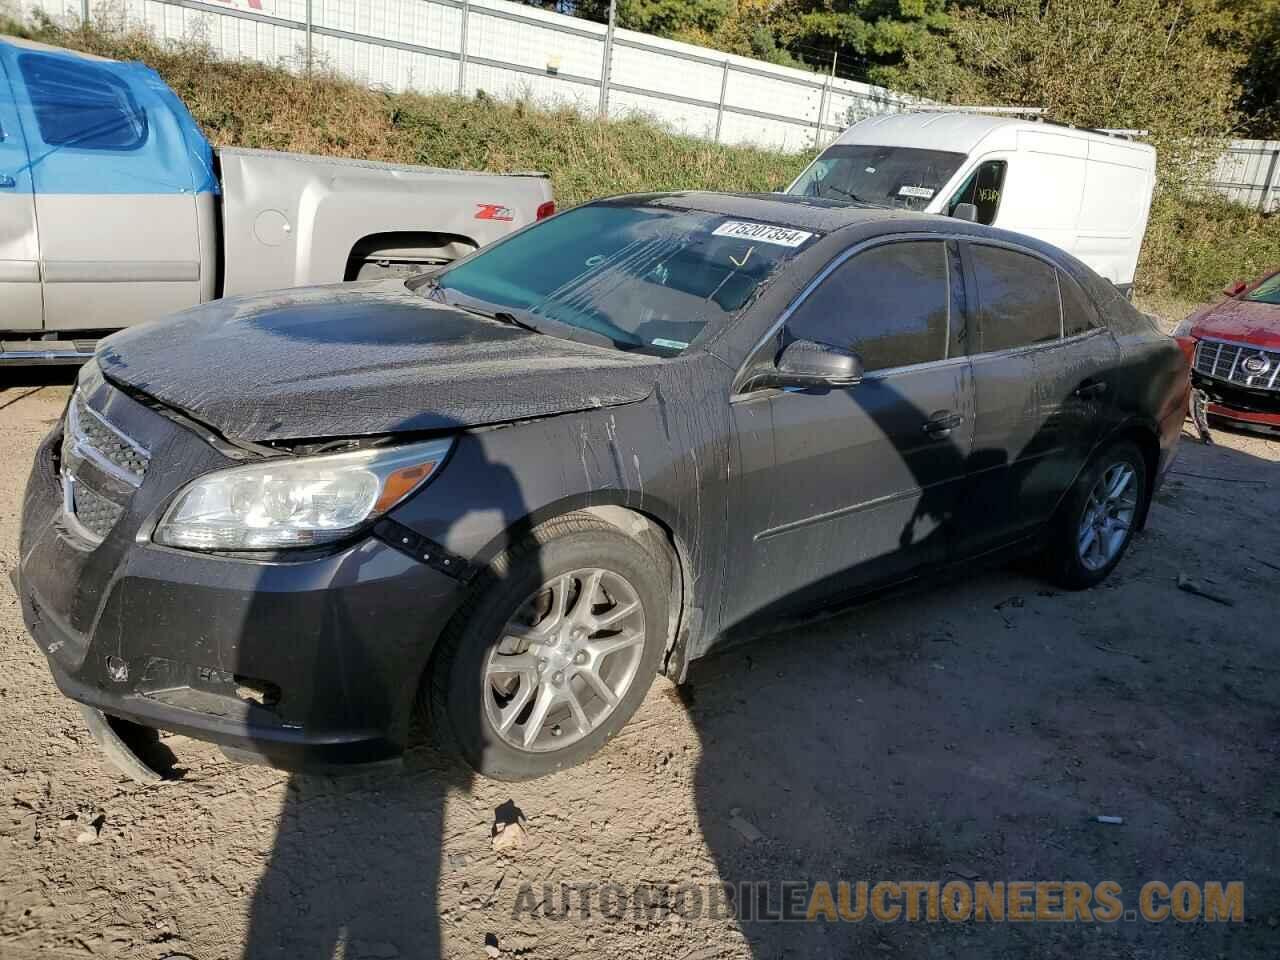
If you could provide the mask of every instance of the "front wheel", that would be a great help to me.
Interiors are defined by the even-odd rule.
[[[470,599],[442,637],[427,689],[431,723],[440,741],[457,749],[478,773],[501,780],[529,780],[584,761],[614,736],[640,705],[655,675],[666,643],[669,584],[656,557],[624,532],[590,515],[578,514],[553,520],[535,529],[525,541],[499,557],[482,577]]]
[[[1060,584],[1071,589],[1083,589],[1101,583],[1120,562],[1147,507],[1147,472],[1145,460],[1135,445],[1122,440],[1106,448],[1087,465],[1064,502],[1054,523],[1046,553],[1051,577]]]

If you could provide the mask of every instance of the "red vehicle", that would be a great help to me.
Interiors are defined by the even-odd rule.
[[[1223,420],[1229,426],[1280,437],[1280,269],[1250,284],[1238,282],[1224,290],[1228,299],[1192,314],[1173,333],[1191,361],[1192,386],[1207,395],[1209,417]]]

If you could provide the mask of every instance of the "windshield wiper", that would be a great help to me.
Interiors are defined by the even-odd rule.
[[[834,185],[827,185],[827,189],[839,193],[848,198],[856,202],[869,202],[863,200],[854,193]]]
[[[526,320],[520,318],[514,313],[507,311],[497,311],[487,315],[493,319],[516,326],[535,333],[544,334],[546,333],[533,324]]]

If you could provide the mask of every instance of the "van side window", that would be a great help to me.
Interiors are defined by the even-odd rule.
[[[103,150],[132,150],[146,142],[147,126],[145,114],[137,105],[125,84],[108,72],[92,64],[64,57],[40,54],[24,54],[19,59],[20,69],[28,90],[42,140],[48,145]]]
[[[993,224],[999,207],[1007,163],[1000,159],[980,164],[951,199],[948,206],[948,215],[952,215],[957,205],[961,203],[972,203],[977,209],[977,223],[988,225]]]
[[[871,248],[841,265],[798,307],[787,322],[789,335],[854,350],[861,355],[866,372],[944,359],[947,354],[949,292],[947,252],[943,241],[892,242]]]
[[[1001,248],[971,243],[969,248],[977,287],[981,352],[991,352],[1058,340],[1061,335],[1061,310],[1055,269],[1038,258]]]
[[[1100,327],[1096,312],[1087,296],[1076,282],[1064,272],[1058,270],[1059,288],[1062,302],[1063,320],[1063,337],[1072,337]]]

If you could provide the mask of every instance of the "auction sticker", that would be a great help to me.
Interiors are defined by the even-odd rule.
[[[713,235],[730,237],[794,248],[801,245],[813,236],[812,233],[773,225],[738,221],[729,221],[720,225],[713,231]]]
[[[898,192],[899,196],[905,196],[923,199],[929,199],[933,197],[936,191],[931,188],[921,187],[909,185],[902,185]]]

